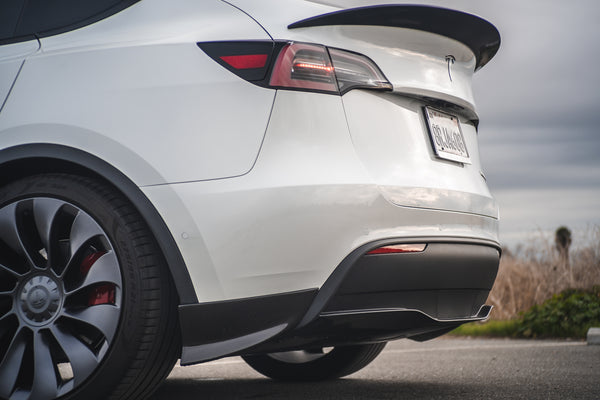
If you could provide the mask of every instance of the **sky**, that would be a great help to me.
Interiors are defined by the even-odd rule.
[[[533,236],[552,237],[557,227],[566,226],[573,231],[574,245],[591,240],[589,233],[600,226],[600,0],[428,0],[408,2],[441,6],[475,14],[493,23],[501,33],[501,47],[493,60],[474,75],[473,86],[477,109],[480,118],[479,139],[481,157],[488,184],[500,207],[500,239],[503,244],[513,248],[523,241],[528,242]],[[399,1],[337,0],[347,7],[381,3],[403,3]]]
[[[574,231],[574,240],[584,242],[591,239],[584,237],[600,224],[600,2],[579,0],[566,1],[503,1],[456,1],[457,8],[477,14],[494,23],[501,33],[502,41],[500,50],[494,59],[474,76],[473,85],[480,119],[480,151],[489,186],[500,205],[500,239],[508,246],[513,246],[539,232],[554,232],[561,224]],[[455,8],[447,1],[444,6]]]

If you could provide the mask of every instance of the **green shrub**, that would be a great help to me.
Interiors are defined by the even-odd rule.
[[[516,336],[518,325],[518,321],[514,320],[502,321],[504,320],[491,320],[484,322],[475,322],[464,324],[453,330],[450,335],[470,336],[481,337],[512,337]]]
[[[450,335],[500,337],[551,338],[585,338],[589,327],[600,327],[600,286],[596,286],[590,290],[565,290],[539,305],[535,305],[525,312],[520,314],[520,318],[506,321],[500,320],[491,320],[484,323],[469,323],[461,326],[452,331]]]
[[[600,285],[589,291],[577,290],[566,290],[539,305],[536,305],[521,315],[517,330],[519,336],[536,338],[541,337],[562,337],[585,338],[588,329],[593,326],[600,326]]]

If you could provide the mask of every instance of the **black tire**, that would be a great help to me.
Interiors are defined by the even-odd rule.
[[[387,342],[380,343],[337,347],[328,352],[323,352],[323,349],[308,350],[258,355],[243,356],[243,359],[256,371],[270,378],[285,381],[318,381],[338,378],[349,375],[362,369],[374,360],[381,353]]]
[[[177,296],[165,261],[147,225],[133,206],[114,188],[97,180],[64,174],[45,174],[26,178],[0,188],[0,398],[37,400],[62,399],[142,399],[149,396],[169,373],[178,357],[181,343],[177,315]]]

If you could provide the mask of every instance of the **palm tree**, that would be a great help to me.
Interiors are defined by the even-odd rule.
[[[573,284],[573,277],[572,272],[570,267],[569,256],[569,248],[572,241],[572,237],[571,232],[566,226],[561,226],[556,230],[555,235],[555,245],[558,252],[561,266],[565,269],[568,274],[571,287]]]

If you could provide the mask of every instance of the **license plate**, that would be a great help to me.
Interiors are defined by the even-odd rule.
[[[424,110],[428,124],[429,133],[434,152],[437,157],[444,159],[462,163],[471,164],[468,150],[460,127],[460,123],[457,117],[425,106]]]

